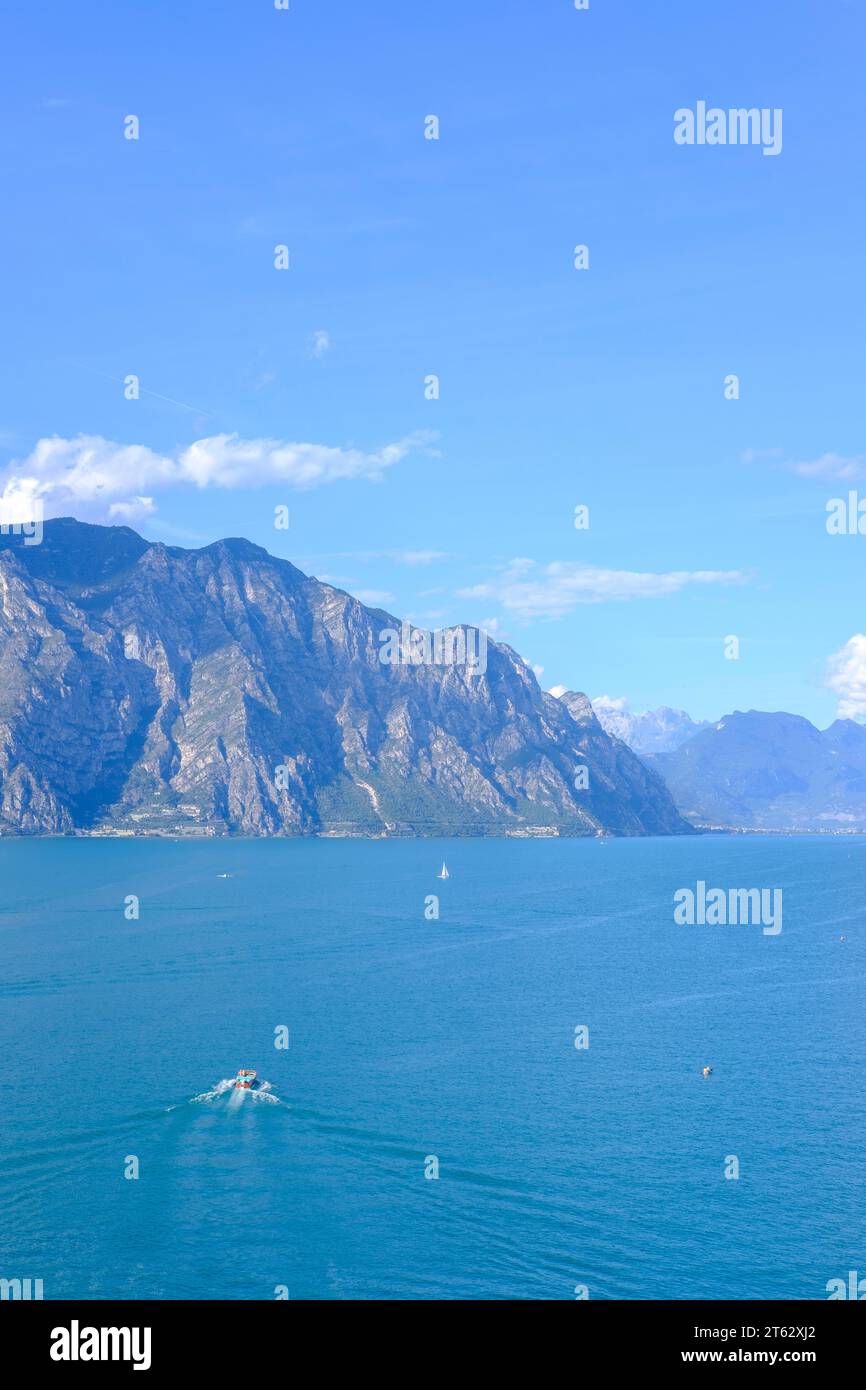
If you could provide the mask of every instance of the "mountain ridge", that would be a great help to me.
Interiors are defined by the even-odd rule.
[[[674,750],[704,728],[710,727],[709,721],[695,721],[684,710],[663,706],[648,711],[632,712],[625,707],[625,702],[611,700],[607,697],[599,697],[592,702],[596,714],[605,730],[625,743],[640,756]]]
[[[644,760],[663,777],[682,814],[697,826],[731,827],[759,830],[789,830],[866,829],[866,727],[851,720],[837,719],[823,732],[802,716],[781,712],[749,711],[734,711],[672,751],[648,756]]]
[[[193,550],[147,541],[129,527],[101,527],[64,518],[45,523],[42,545],[27,547],[19,536],[0,536],[0,649],[0,827],[5,833],[152,832],[275,834],[555,833],[559,834],[691,834],[659,777],[624,746],[609,738],[589,709],[574,719],[565,705],[542,692],[529,665],[505,643],[487,642],[483,675],[464,663],[382,662],[383,623],[398,628],[401,620],[313,577],[239,536]],[[448,633],[473,631],[458,623]],[[586,767],[589,785],[577,787]]]

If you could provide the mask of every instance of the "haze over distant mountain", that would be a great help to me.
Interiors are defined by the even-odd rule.
[[[685,711],[666,707],[644,712],[629,712],[626,700],[601,696],[592,701],[593,708],[603,728],[626,744],[640,755],[673,751],[703,729],[711,727],[707,721],[695,722]]]
[[[851,720],[838,720],[822,732],[804,718],[789,713],[737,712],[710,726],[673,751],[648,756],[647,762],[662,774],[681,812],[696,825],[763,829],[834,830],[866,828],[866,727]]]
[[[148,542],[126,527],[97,527],[66,518],[46,523],[42,545],[25,546],[20,536],[0,535],[0,827],[6,832],[62,832],[93,827],[251,834],[559,832],[569,834],[690,834],[663,783],[626,746],[605,734],[585,696],[572,694],[566,703],[542,692],[530,667],[507,645],[489,642],[485,674],[472,674],[466,664],[382,663],[383,632],[399,622],[244,540],[223,540],[195,552]]]

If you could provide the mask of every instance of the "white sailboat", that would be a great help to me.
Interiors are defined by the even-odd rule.
[[[440,872],[437,876],[438,878],[443,880],[449,878],[449,872],[446,863],[443,861],[442,867]]]

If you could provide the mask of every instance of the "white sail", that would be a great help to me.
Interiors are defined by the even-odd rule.
[[[442,868],[438,876],[441,879],[447,879],[449,876],[449,872],[446,864],[443,860]]]

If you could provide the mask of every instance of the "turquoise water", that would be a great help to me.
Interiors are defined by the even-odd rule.
[[[0,1277],[43,1278],[46,1298],[273,1298],[279,1285],[293,1298],[572,1298],[579,1283],[595,1298],[824,1298],[826,1280],[864,1270],[866,840],[704,837],[645,841],[0,841],[2,972],[0,976]],[[759,927],[674,926],[673,892],[702,878],[710,885],[783,888],[784,931],[770,938]],[[213,1091],[241,1067],[254,1067],[271,1086],[268,1099]],[[425,894],[440,896],[440,920],[424,920]],[[126,895],[139,895],[140,919],[124,919]],[[727,1156],[739,1158],[740,1179],[724,1179]],[[576,1026],[589,1027],[589,1048],[574,1048]],[[273,1046],[280,1025],[291,1030],[288,1050]],[[424,1178],[427,1157],[438,1158],[439,1179]],[[444,885],[434,877],[446,857],[452,876]]]

